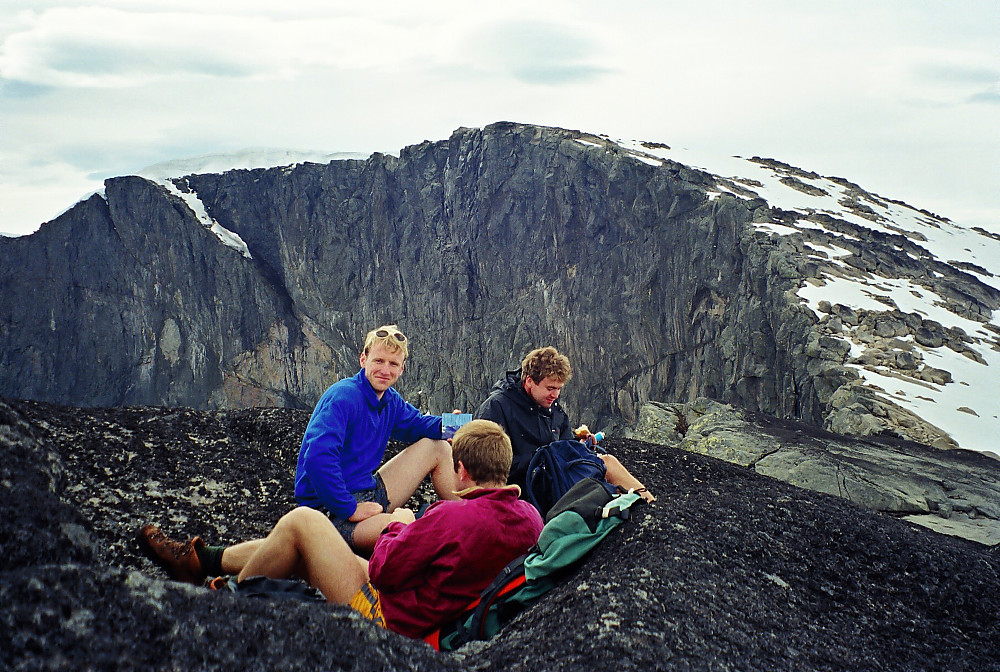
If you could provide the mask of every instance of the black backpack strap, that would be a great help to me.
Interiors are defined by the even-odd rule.
[[[504,601],[508,595],[525,583],[524,564],[527,554],[522,554],[507,564],[481,593],[479,601],[469,622],[468,633],[472,639],[482,639],[484,635],[483,630],[486,615],[494,604]]]
[[[486,615],[494,604],[504,599],[524,583],[524,563],[529,554],[526,553],[516,558],[506,565],[494,578],[488,586],[481,591],[479,598],[466,607],[456,618],[443,625],[431,635],[424,639],[438,650],[439,643],[447,638],[455,645],[482,638]],[[528,551],[537,550],[537,545]]]
[[[612,517],[617,517],[623,520],[628,520],[630,516],[630,509],[625,507],[617,506],[606,506],[596,511],[596,517],[604,519]]]

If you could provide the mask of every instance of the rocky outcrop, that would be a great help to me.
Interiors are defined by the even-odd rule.
[[[188,176],[161,185],[134,176],[107,180],[104,193],[78,205],[31,236],[0,241],[0,395],[78,405],[182,405],[200,408],[239,408],[266,404],[309,409],[328,383],[354,372],[363,331],[379,323],[396,322],[412,337],[413,354],[399,389],[431,411],[474,408],[497,378],[532,347],[553,343],[571,357],[577,373],[563,400],[575,417],[606,430],[634,422],[646,401],[688,401],[703,395],[743,407],[859,433],[891,430],[926,443],[952,441],[937,429],[863,387],[836,330],[852,318],[843,311],[823,321],[795,294],[806,281],[821,283],[830,276],[899,268],[928,283],[972,319],[1000,308],[1000,295],[960,268],[938,261],[906,236],[872,232],[826,212],[785,212],[753,197],[758,184],[721,178],[582,132],[501,122],[482,129],[459,128],[448,140],[405,147],[398,156]],[[945,376],[878,334],[900,332],[872,313],[870,363],[890,361],[907,375],[935,379]],[[784,183],[805,194],[828,193],[810,183],[814,175],[760,159],[785,173]],[[962,336],[902,320],[920,339],[962,347]],[[845,207],[874,218],[875,198],[850,184]],[[801,226],[794,236],[771,236],[761,225]],[[826,259],[815,250],[834,241],[847,256]]]
[[[295,457],[308,412],[288,408],[214,412],[159,408],[85,409],[0,400],[0,647],[6,669],[142,669],[521,670],[778,670],[997,671],[996,642],[1000,636],[1000,556],[980,544],[935,533],[835,497],[797,488],[746,468],[667,446],[609,437],[604,443],[660,497],[656,505],[639,508],[577,571],[487,643],[470,644],[453,655],[438,655],[425,645],[373,627],[345,607],[260,601],[171,582],[140,554],[132,536],[141,523],[156,522],[175,535],[196,534],[220,544],[262,534],[289,508]]]
[[[776,419],[703,398],[687,404],[650,403],[644,406],[630,436],[721,459],[806,489],[837,496],[864,507],[897,516],[932,529],[990,545],[1000,544],[1000,458],[976,452],[960,450],[943,451],[892,437],[855,438],[824,431],[807,424]]]
[[[30,237],[5,240],[0,249],[4,301],[0,307],[0,389],[20,397],[103,405],[145,401],[169,405],[223,406],[278,405],[302,406],[314,401],[301,399],[303,380],[323,378],[312,386],[317,390],[331,374],[331,349],[316,338],[310,321],[295,316],[293,307],[278,286],[262,281],[261,268],[226,246],[200,224],[185,203],[159,186],[135,176],[107,181],[105,199],[95,195]]]

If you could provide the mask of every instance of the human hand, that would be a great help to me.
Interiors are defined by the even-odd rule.
[[[351,522],[360,522],[366,519],[384,512],[382,505],[376,502],[359,502],[355,512],[347,520]]]

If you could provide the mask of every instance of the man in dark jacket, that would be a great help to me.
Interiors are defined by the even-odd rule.
[[[533,350],[523,358],[520,369],[507,372],[493,387],[489,395],[475,413],[475,417],[490,420],[502,426],[511,440],[513,448],[513,462],[508,481],[524,488],[530,459],[538,447],[559,440],[576,438],[567,415],[557,400],[562,389],[573,375],[569,359],[550,346]],[[606,480],[610,483],[628,489],[637,489],[648,502],[656,500],[629,471],[613,456],[599,453],[607,468]]]

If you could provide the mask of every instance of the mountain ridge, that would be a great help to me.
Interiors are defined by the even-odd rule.
[[[15,305],[0,308],[0,395],[85,405],[176,404],[215,408],[281,404],[308,409],[330,381],[353,372],[361,330],[379,321],[399,322],[418,345],[400,389],[429,411],[474,406],[497,377],[531,347],[551,341],[569,354],[578,372],[565,403],[593,427],[616,428],[632,424],[646,401],[686,401],[703,396],[849,433],[892,432],[929,444],[987,449],[1000,421],[978,398],[953,394],[976,385],[989,364],[1000,364],[1000,292],[992,254],[1000,239],[981,234],[972,244],[951,246],[941,261],[922,243],[946,241],[957,229],[945,220],[866,192],[844,178],[825,178],[774,160],[726,158],[720,167],[662,143],[623,141],[576,131],[503,122],[480,129],[458,128],[448,140],[411,145],[392,156],[172,178],[167,187],[133,177],[108,180],[103,201],[92,198],[26,239],[0,240],[0,285]],[[213,248],[206,224],[232,235],[243,261]],[[83,348],[50,329],[59,315],[70,334],[97,332]],[[87,293],[93,267],[116,280]],[[74,309],[73,293],[97,304],[95,310]],[[32,318],[21,305],[48,306],[48,314]],[[133,268],[115,266],[108,254],[134,259]],[[42,287],[25,286],[25,265],[29,273]],[[74,256],[63,251],[70,241],[81,248]],[[910,231],[893,221],[905,215]]]

